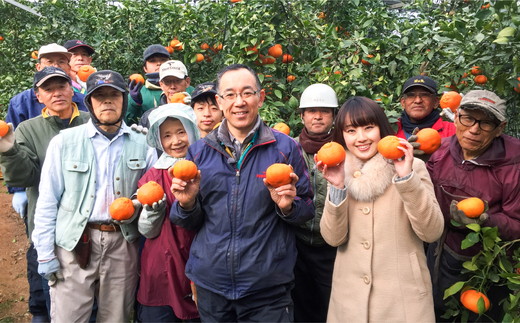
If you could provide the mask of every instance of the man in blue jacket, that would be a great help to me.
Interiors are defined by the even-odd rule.
[[[266,126],[257,112],[265,100],[265,93],[255,72],[246,65],[237,64],[226,67],[217,74],[217,96],[218,104],[225,117],[220,127],[190,146],[187,158],[196,162],[200,172],[194,180],[187,182],[174,178],[172,188],[177,201],[172,207],[170,217],[173,222],[186,228],[197,231],[186,267],[186,274],[195,284],[197,288],[199,313],[202,321],[219,322],[255,321],[260,322],[293,322],[291,291],[294,279],[293,270],[297,255],[293,224],[300,224],[314,217],[313,196],[305,163],[298,144],[291,138]],[[283,163],[293,165],[292,183],[275,188],[265,183],[265,171],[272,163]]]

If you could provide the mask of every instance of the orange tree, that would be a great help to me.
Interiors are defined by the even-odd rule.
[[[174,51],[171,57],[185,62],[194,83],[212,80],[219,69],[230,63],[243,63],[253,66],[258,72],[268,95],[261,115],[271,125],[279,121],[287,122],[296,136],[301,126],[297,109],[299,96],[305,87],[316,82],[325,82],[335,88],[341,103],[353,95],[363,95],[379,101],[392,122],[401,112],[398,100],[402,84],[406,78],[421,73],[430,75],[442,85],[452,86],[463,92],[478,88],[492,89],[508,101],[509,124],[507,132],[519,136],[520,118],[517,107],[520,95],[512,89],[519,83],[520,63],[516,53],[520,52],[520,10],[516,1],[447,1],[419,0],[407,3],[405,7],[394,10],[378,0],[293,1],[285,0],[245,0],[232,2],[227,0],[118,1],[94,0],[42,0],[24,2],[45,17],[37,17],[5,2],[0,2],[0,37],[0,64],[3,76],[0,80],[0,112],[5,113],[10,97],[31,85],[35,60],[30,58],[30,53],[46,43],[78,38],[85,40],[96,48],[94,67],[114,69],[126,76],[142,71],[141,55],[146,46],[155,42],[167,46],[174,37],[183,43],[183,49]],[[474,65],[480,66],[489,80],[484,84],[475,84],[473,77],[462,77]],[[284,54],[291,55],[292,61],[284,63],[283,57],[273,58],[268,55],[268,49],[275,44],[281,44]],[[293,82],[287,82],[287,75],[297,76]],[[204,60],[198,62],[196,54],[204,54]]]

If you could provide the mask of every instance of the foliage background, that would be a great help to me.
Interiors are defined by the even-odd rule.
[[[155,43],[166,45],[176,36],[184,45],[184,49],[173,53],[171,58],[185,61],[194,85],[214,78],[217,71],[227,64],[240,62],[252,65],[261,75],[268,97],[261,114],[268,123],[283,121],[289,124],[295,136],[301,127],[297,109],[299,96],[307,85],[317,82],[327,83],[335,89],[341,103],[353,95],[362,95],[378,100],[391,120],[395,121],[401,110],[398,100],[403,82],[410,76],[423,73],[437,80],[442,91],[450,90],[446,86],[453,86],[463,93],[480,88],[492,90],[507,101],[509,118],[507,133],[520,137],[519,93],[512,91],[520,76],[520,16],[519,1],[439,0],[425,0],[407,1],[405,8],[393,9],[378,0],[244,0],[234,3],[227,0],[182,0],[160,1],[52,0],[18,1],[39,12],[44,17],[38,17],[8,3],[0,0],[0,36],[5,37],[0,43],[0,115],[5,114],[10,97],[31,86],[36,61],[29,56],[42,45],[53,42],[62,44],[69,39],[82,39],[97,49],[93,65],[99,69],[113,69],[127,76],[133,73],[142,73],[142,53],[146,46]],[[275,43],[282,44],[284,52],[294,56],[294,62],[285,65],[279,57],[274,64],[263,65],[258,63],[259,55],[267,55],[267,49]],[[474,65],[480,66],[490,81],[481,87],[473,82],[473,76],[462,77]],[[201,43],[223,44],[223,51],[201,50]],[[205,54],[206,60],[195,63],[195,53]],[[286,81],[286,75],[296,75],[296,80],[290,83]],[[256,44],[259,54],[250,49]],[[362,64],[361,59],[368,61],[371,65]]]

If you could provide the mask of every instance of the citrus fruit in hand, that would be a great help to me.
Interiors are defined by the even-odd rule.
[[[164,195],[164,191],[161,185],[154,181],[150,181],[140,187],[137,193],[137,198],[140,203],[144,205],[148,205],[150,206],[154,203],[162,200]]]
[[[465,199],[457,203],[457,208],[462,211],[463,211],[466,216],[470,218],[476,218],[478,217],[484,212],[485,208],[485,203],[480,199],[476,197],[471,197],[466,199]]]
[[[185,94],[181,92],[178,92],[173,94],[168,98],[168,102],[171,103],[180,103],[185,104],[185,102],[186,94]]]
[[[417,138],[416,142],[420,144],[419,149],[423,151],[427,154],[431,154],[439,148],[441,144],[441,137],[437,130],[430,128],[423,128],[416,134]]]
[[[109,213],[113,219],[119,221],[126,220],[131,218],[135,210],[131,199],[124,197],[120,197],[122,198],[118,198],[112,202],[109,208]]]
[[[462,97],[458,92],[454,91],[450,91],[443,94],[440,100],[440,107],[444,109],[444,108],[448,108],[452,110],[451,111],[455,112],[456,110],[460,105],[460,103],[462,99]]]
[[[89,65],[84,65],[80,67],[77,73],[78,76],[81,81],[86,82],[88,78],[92,73],[96,72],[96,69]]]
[[[277,130],[287,135],[291,134],[290,133],[290,129],[288,125],[282,122],[279,122],[273,126],[273,129]]]
[[[469,289],[461,293],[460,297],[460,301],[463,306],[469,310],[477,314],[481,314],[488,310],[490,306],[490,301],[486,295],[476,290],[472,289]],[[484,310],[480,313],[478,306],[479,299],[482,299],[484,304]]]
[[[328,142],[323,145],[319,150],[316,155],[316,159],[329,167],[334,167],[341,163],[345,159],[346,155],[345,149],[339,143],[333,142]]]
[[[130,75],[129,79],[131,80],[129,81],[136,81],[134,82],[144,84],[145,80],[143,76],[137,73],[135,74]]]
[[[170,168],[170,175],[172,175],[172,177],[178,178],[184,181],[188,181],[196,177],[198,170],[198,169],[195,163],[189,160],[179,160],[174,164],[172,168]]]
[[[276,188],[277,187],[288,184],[292,182],[290,175],[293,171],[293,169],[291,165],[280,163],[275,163],[268,167],[266,171],[266,182],[270,185]]]
[[[3,137],[9,132],[10,128],[9,126],[5,121],[1,120],[0,121],[0,137]]]
[[[396,136],[391,135],[383,138],[379,141],[377,147],[380,154],[384,157],[391,160],[398,159],[404,156],[404,152],[400,150],[396,147],[398,147],[401,145],[398,137]]]

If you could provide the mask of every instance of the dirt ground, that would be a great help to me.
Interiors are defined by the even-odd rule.
[[[17,322],[30,322],[32,316],[28,311],[28,304],[27,304],[29,293],[26,271],[26,260],[25,255],[28,245],[28,241],[25,232],[25,227],[23,221],[11,206],[11,195],[8,194],[3,181],[0,181],[0,284],[0,323]]]

